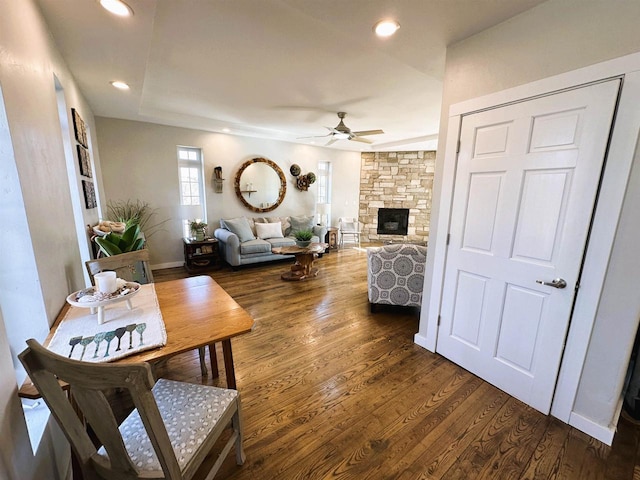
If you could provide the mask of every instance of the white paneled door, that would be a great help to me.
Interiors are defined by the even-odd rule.
[[[574,299],[620,84],[618,79],[469,115],[463,118],[456,176],[437,348],[439,353],[524,402],[545,413],[549,412]]]

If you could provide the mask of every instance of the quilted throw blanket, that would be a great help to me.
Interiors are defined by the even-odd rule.
[[[128,309],[126,301],[111,304],[104,307],[104,323],[99,326],[96,313],[92,314],[90,308],[70,307],[57,329],[47,348],[60,355],[73,359],[90,362],[109,362],[136,353],[165,345],[167,339],[165,327],[157,298],[154,284],[141,285],[140,292],[131,298],[132,310]]]

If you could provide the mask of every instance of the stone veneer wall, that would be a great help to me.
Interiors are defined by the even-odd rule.
[[[405,152],[362,152],[361,159],[359,218],[361,225],[361,242],[407,241],[417,243],[427,243],[429,238],[429,226],[436,151],[407,151]],[[379,208],[409,208],[408,236],[377,234],[377,217]]]

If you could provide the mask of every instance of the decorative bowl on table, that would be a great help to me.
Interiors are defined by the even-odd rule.
[[[133,308],[130,300],[134,295],[140,291],[140,284],[135,282],[127,282],[118,278],[116,281],[117,288],[114,292],[109,294],[97,291],[95,287],[92,287],[75,292],[69,295],[66,300],[71,305],[78,307],[91,309],[91,314],[98,313],[97,320],[99,325],[104,324],[104,307],[110,304],[125,301],[129,310]]]
[[[136,282],[128,282],[118,279],[118,287],[116,291],[110,294],[96,291],[95,287],[90,287],[73,293],[68,296],[66,301],[73,306],[87,308],[94,308],[129,299],[139,292],[140,284]]]
[[[296,240],[295,242],[298,247],[307,247],[311,244],[311,240],[306,240],[304,241],[300,240]]]

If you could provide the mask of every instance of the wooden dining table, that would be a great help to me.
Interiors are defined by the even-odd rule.
[[[215,343],[222,342],[225,372],[228,388],[236,389],[235,371],[232,352],[231,339],[251,331],[254,324],[253,318],[221,287],[210,276],[202,275],[164,282],[154,284],[157,297],[167,336],[167,342],[164,346],[144,351],[117,360],[113,363],[123,363],[146,362],[155,363],[178,354],[209,346],[213,363],[215,358]],[[53,325],[43,345],[47,346],[69,308],[76,308],[67,304],[62,309]],[[27,398],[39,398],[39,394],[28,378],[20,389],[20,396]],[[217,365],[212,365],[212,370],[217,371]]]

